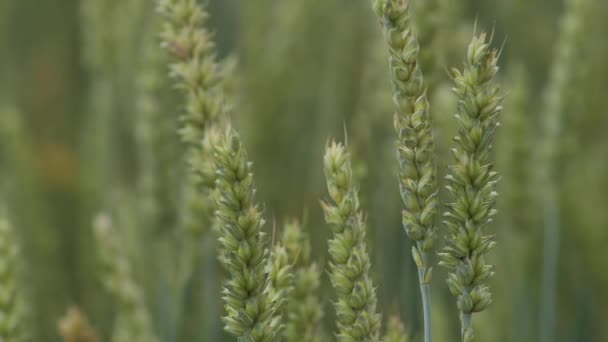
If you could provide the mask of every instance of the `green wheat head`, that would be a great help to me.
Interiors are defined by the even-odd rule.
[[[292,265],[293,272],[292,289],[290,292],[286,306],[284,338],[287,341],[295,341],[310,342],[319,341],[320,329],[319,323],[323,316],[322,306],[318,293],[320,286],[320,272],[317,265],[311,262],[311,248],[309,238],[302,230],[298,221],[292,221],[285,226],[282,242],[287,254],[289,264]]]
[[[152,322],[146,307],[143,290],[136,282],[134,278],[131,264],[121,243],[121,238],[115,228],[109,215],[101,213],[94,219],[93,230],[97,245],[102,268],[102,281],[107,291],[113,296],[118,308],[112,339],[113,342],[154,342],[159,340],[154,336]]]
[[[381,322],[381,317],[376,311],[376,290],[369,274],[371,265],[366,245],[366,229],[363,214],[360,208],[358,193],[358,188],[354,181],[350,155],[342,144],[332,142],[326,148],[324,159],[324,170],[327,182],[327,189],[332,201],[322,202],[326,222],[333,228],[333,237],[329,242],[329,252],[331,259],[329,272],[332,285],[337,293],[337,300],[334,304],[337,318],[337,337],[339,341],[347,342],[354,341],[378,341]]]
[[[186,97],[185,112],[181,119],[183,126],[179,132],[184,142],[191,146],[197,147],[203,139],[207,127],[221,119],[224,106],[222,92],[221,69],[216,61],[215,48],[211,33],[204,28],[209,14],[194,0],[159,0],[158,10],[165,19],[164,27],[161,34],[163,47],[173,56],[174,61],[170,68],[170,74],[175,80],[177,87],[183,90]]]
[[[208,18],[208,13],[194,0],[159,0],[158,11],[165,19],[162,35],[162,45],[170,54],[174,60],[170,67],[170,76],[175,80],[176,86],[182,90],[185,97],[185,111],[180,119],[182,125],[179,131],[182,140],[188,148],[186,158],[192,174],[192,186],[197,192],[188,198],[186,205],[192,216],[187,224],[195,234],[199,234],[212,225],[214,205],[210,195],[215,185],[215,169],[213,164],[212,147],[216,142],[208,140],[215,135],[208,134],[213,127],[222,123],[229,109],[225,102],[226,72],[227,68],[218,64],[212,35],[204,26]]]
[[[144,225],[151,231],[159,230],[171,225],[174,221],[177,180],[176,176],[182,169],[175,166],[175,162],[180,160],[179,142],[175,134],[176,123],[171,112],[167,110],[167,99],[164,95],[166,89],[165,72],[167,58],[159,51],[156,34],[148,34],[143,39],[140,65],[135,83],[136,98],[134,106],[135,113],[134,128],[134,134],[137,150],[139,168],[138,179],[138,195],[139,210]],[[160,20],[154,16],[149,26],[155,30],[159,25]]]
[[[403,224],[408,236],[418,244],[413,253],[419,267],[428,267],[417,262],[423,258],[416,256],[425,254],[432,250],[436,232],[434,221],[437,205],[436,167],[434,161],[434,142],[429,112],[429,104],[426,93],[422,72],[418,63],[419,47],[411,27],[408,5],[398,0],[375,1],[375,9],[381,21],[389,47],[391,73],[394,92],[393,98],[397,109],[395,116],[394,125],[398,135],[397,145],[400,168],[400,191],[404,203]]]
[[[282,300],[271,286],[267,271],[268,259],[267,238],[262,229],[265,222],[258,206],[254,200],[255,189],[253,183],[252,165],[247,159],[247,155],[236,132],[229,128],[217,139],[218,142],[214,149],[214,158],[217,169],[217,215],[221,249],[219,257],[229,274],[229,280],[225,281],[222,293],[226,310],[224,318],[226,330],[243,341],[259,342],[275,340],[280,332],[281,324],[278,308]]]
[[[426,76],[426,81],[430,96],[434,94],[434,90],[443,77],[444,71],[442,67],[444,60],[444,52],[446,48],[442,44],[442,36],[445,23],[445,17],[446,7],[445,0],[410,0],[409,2],[414,14],[413,19],[417,40],[420,44],[420,50],[418,60]]]
[[[270,253],[269,260],[267,267],[267,271],[269,279],[269,293],[272,298],[277,298],[277,311],[284,316],[284,309],[286,301],[292,290],[293,280],[292,266],[289,262],[288,254],[285,247],[281,244],[277,243]]]
[[[464,71],[453,69],[454,91],[458,99],[456,118],[460,130],[455,138],[457,145],[452,151],[455,161],[447,178],[448,184],[447,189],[453,200],[445,214],[449,235],[441,256],[441,261],[450,271],[447,282],[450,290],[457,298],[457,305],[463,317],[463,340],[468,341],[473,340],[473,331],[470,325],[471,313],[483,311],[492,301],[491,293],[486,284],[487,279],[493,275],[493,266],[486,264],[486,255],[495,244],[493,236],[486,235],[485,230],[496,214],[495,205],[497,194],[495,190],[498,177],[489,160],[494,133],[499,124],[498,119],[502,109],[500,105],[502,99],[499,95],[500,87],[493,81],[498,69],[497,64],[498,52],[490,47],[485,32],[474,38],[469,46]]]

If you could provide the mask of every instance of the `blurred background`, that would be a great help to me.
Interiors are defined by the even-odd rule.
[[[188,242],[198,251],[191,254],[191,273],[178,275],[184,226],[182,203],[183,149],[176,134],[182,101],[167,75],[166,60],[158,42],[159,27],[153,0],[0,0],[0,199],[19,235],[22,286],[29,309],[27,329],[34,341],[60,341],[57,324],[71,306],[79,307],[107,341],[112,335],[117,304],[104,288],[97,247],[91,229],[93,217],[100,211],[111,212],[127,259],[132,266],[134,280],[143,289],[154,332],[162,341],[217,341],[232,340],[222,331],[220,289],[223,274],[217,262],[214,232],[195,235]],[[502,122],[494,147],[496,168],[501,175],[498,220],[489,228],[499,242],[490,259],[497,267],[492,283],[495,304],[474,318],[480,341],[608,341],[608,155],[608,106],[605,102],[608,94],[608,2],[601,0],[414,0],[414,19],[421,43],[421,62],[428,84],[441,174],[452,161],[449,151],[456,131],[448,68],[461,66],[475,28],[494,32],[494,45],[502,47],[500,79],[506,99]],[[235,62],[228,88],[235,101],[234,121],[254,162],[255,179],[270,231],[297,217],[311,234],[316,261],[325,266],[329,229],[324,223],[318,199],[326,198],[321,164],[324,147],[329,138],[347,139],[354,155],[367,222],[380,308],[384,316],[399,315],[416,341],[420,335],[421,302],[409,244],[401,225],[387,52],[369,0],[209,0],[210,25],[218,45],[219,57]],[[445,270],[437,268],[433,281],[434,326],[437,341],[453,341],[460,331],[456,305],[445,284]],[[332,291],[326,273],[322,274],[326,332],[333,331]]]

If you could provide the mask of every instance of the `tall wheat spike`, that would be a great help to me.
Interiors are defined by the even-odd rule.
[[[418,275],[423,305],[424,333],[426,342],[432,342],[431,292],[430,285],[432,274],[430,258],[436,233],[435,218],[437,210],[437,191],[434,140],[429,112],[429,102],[426,95],[426,89],[419,60],[419,46],[411,24],[409,4],[399,0],[378,0],[374,2],[374,7],[383,27],[388,45],[390,57],[390,66],[393,88],[393,97],[397,111],[395,115],[394,124],[398,137],[396,143],[400,168],[399,182],[401,195],[404,204],[403,217],[403,225],[408,237],[417,244],[412,248],[413,257],[418,269]]]
[[[451,150],[456,162],[450,166],[447,189],[451,196],[452,200],[445,215],[449,234],[441,255],[441,264],[450,269],[447,282],[453,295],[457,297],[457,305],[461,315],[462,337],[463,342],[468,342],[474,340],[474,332],[472,324],[472,313],[483,311],[492,301],[491,291],[486,284],[487,280],[494,272],[494,267],[486,263],[487,252],[495,245],[493,236],[485,234],[486,230],[496,214],[495,205],[497,194],[495,190],[498,176],[489,160],[495,131],[499,124],[498,119],[502,111],[500,89],[494,80],[497,70],[498,51],[491,48],[484,32],[472,39],[468,49],[466,63],[463,71],[452,69],[454,92],[458,100],[457,112],[455,116],[460,131],[455,138],[456,147]]]

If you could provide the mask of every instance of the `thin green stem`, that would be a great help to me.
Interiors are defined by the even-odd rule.
[[[422,267],[418,266],[418,275],[421,294],[423,308],[424,332],[424,342],[432,342],[432,323],[431,299],[430,276],[431,271],[428,267],[428,253],[421,253],[422,259]],[[418,249],[421,250],[422,244],[418,241]]]
[[[555,340],[555,320],[557,289],[558,266],[560,238],[560,228],[559,207],[554,188],[554,183],[549,190],[552,193],[546,198],[543,258],[542,298],[541,311],[541,322],[540,342],[547,342]]]
[[[431,314],[431,289],[429,283],[425,283],[424,278],[425,273],[426,275],[426,268],[419,268],[418,272],[419,276],[420,287],[422,299],[423,308],[424,328],[424,342],[432,342],[432,337]]]
[[[472,341],[472,315],[471,313],[465,314],[466,313],[461,313],[461,333],[462,341],[465,342]]]

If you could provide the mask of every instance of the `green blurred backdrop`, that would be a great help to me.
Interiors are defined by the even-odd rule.
[[[115,307],[103,288],[91,230],[92,217],[101,209],[114,212],[136,277],[144,287],[156,334],[164,341],[230,341],[221,329],[220,283],[223,275],[215,259],[215,237],[211,232],[193,243],[198,251],[185,287],[175,283],[175,265],[179,262],[180,182],[183,166],[177,135],[179,100],[160,64],[163,86],[158,90],[159,124],[143,127],[138,113],[139,80],[150,55],[158,43],[153,0],[0,0],[0,191],[21,240],[23,284],[30,308],[28,330],[35,341],[59,341],[56,324],[72,304],[80,307],[107,340],[111,336]],[[608,341],[608,198],[608,106],[604,103],[608,94],[608,1],[581,0],[574,24],[563,20],[567,7],[560,0],[437,0],[438,8],[419,7],[421,30],[425,30],[423,19],[436,30],[428,44],[422,39],[422,48],[431,51],[426,71],[433,79],[430,96],[442,169],[452,161],[448,151],[455,131],[452,116],[455,107],[446,68],[461,65],[474,27],[494,31],[495,45],[503,44],[500,75],[506,94],[503,122],[494,151],[501,176],[498,220],[492,228],[499,243],[490,260],[498,265],[493,284],[495,303],[475,320],[480,341],[539,341],[543,295],[552,290],[543,281],[543,211],[546,195],[537,171],[545,166],[540,152],[545,112],[545,95],[553,80],[552,72],[564,26],[580,25],[566,91],[556,161],[558,212],[561,223],[556,288],[554,341]],[[230,88],[236,100],[234,120],[254,161],[255,177],[271,229],[291,218],[301,218],[311,233],[316,257],[324,265],[329,228],[323,224],[319,200],[325,196],[321,162],[324,144],[331,137],[343,139],[346,132],[355,157],[364,209],[368,212],[368,230],[381,311],[385,314],[398,314],[415,337],[420,333],[420,306],[415,269],[401,222],[393,143],[391,94],[383,42],[369,0],[210,0],[209,10],[221,57],[238,61]],[[438,341],[454,340],[459,328],[455,303],[445,284],[445,272],[439,269],[433,281],[435,326]],[[157,161],[158,200],[153,223],[142,219],[146,199],[142,178],[149,171],[146,156]],[[326,331],[332,331],[331,289],[323,274]],[[156,144],[163,147],[147,155],[146,130],[158,133]]]

